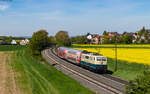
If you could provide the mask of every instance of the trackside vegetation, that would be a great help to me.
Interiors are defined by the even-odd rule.
[[[62,73],[53,67],[51,66],[46,62],[41,62],[33,58],[32,57],[30,52],[29,54],[29,48],[28,50],[26,46],[21,47],[19,46],[11,46],[12,49],[9,48],[9,46],[4,46],[6,47],[5,50],[7,49],[11,51],[11,59],[13,63],[11,65],[13,70],[16,74],[15,80],[21,91],[25,94],[95,94],[88,89],[80,85],[81,84],[66,75]],[[1,50],[5,49],[1,47],[0,50]]]
[[[150,66],[142,64],[132,63],[130,63],[126,61],[118,60],[118,65],[117,70],[118,71],[114,72],[115,63],[115,59],[109,58],[108,59],[108,70],[114,73],[111,74],[118,77],[119,77],[125,80],[133,80],[134,79],[139,75],[143,74],[143,71],[145,71],[149,69],[150,67]]]
[[[142,75],[138,75],[136,79],[130,81],[130,87],[129,85],[126,89],[126,94],[150,94],[150,70],[146,71],[144,71]]]

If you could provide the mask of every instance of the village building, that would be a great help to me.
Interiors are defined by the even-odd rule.
[[[17,44],[16,40],[12,40],[11,43],[12,45],[16,45]]]
[[[117,32],[108,32],[109,41],[110,39],[111,41],[113,37],[114,39],[115,35],[118,39],[119,38],[123,35],[121,34],[120,34]]]
[[[27,39],[23,40],[20,42],[20,45],[27,45],[29,42],[29,40]]]
[[[99,41],[100,39],[98,34],[94,34],[93,36],[93,40],[92,43],[95,44],[99,44]]]

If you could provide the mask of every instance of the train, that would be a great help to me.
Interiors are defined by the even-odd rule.
[[[91,69],[97,72],[106,72],[107,70],[107,57],[105,56],[103,56],[97,53],[87,52],[89,51],[75,49],[63,47],[58,47],[57,50],[57,56],[58,56],[69,61],[71,61],[71,62],[80,66],[87,67],[85,68]]]

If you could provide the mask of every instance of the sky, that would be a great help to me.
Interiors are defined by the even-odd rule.
[[[68,32],[70,36],[83,35],[87,34],[89,32],[93,34],[102,34],[104,30],[108,31],[109,32],[116,32],[123,33],[124,31],[129,32],[135,32],[143,27],[150,29],[150,0],[0,0],[0,36],[32,36],[33,32],[43,29],[48,30],[46,31],[50,33],[48,34],[54,36],[58,31],[63,30],[67,31]]]

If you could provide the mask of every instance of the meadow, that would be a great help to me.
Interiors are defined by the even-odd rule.
[[[25,46],[22,47],[18,46],[11,46],[12,50],[9,46],[4,46],[6,47],[0,47],[1,52],[2,50],[6,51],[7,47],[8,49],[7,54],[9,50],[10,51],[11,51],[11,61],[13,62],[11,65],[13,70],[16,74],[15,80],[20,89],[23,93],[24,94],[95,94],[88,89],[80,85],[80,83],[79,83],[51,66],[46,62],[45,61],[41,62],[33,58],[32,57]]]
[[[0,51],[14,51],[19,50],[23,48],[24,48],[24,46],[16,45],[0,45]]]
[[[74,43],[73,48],[82,50],[86,50],[90,52],[95,52],[101,54],[105,56],[107,56],[108,60],[108,69],[111,71],[113,71],[113,75],[121,78],[127,80],[131,80],[135,78],[138,75],[143,72],[143,71],[148,69],[150,65],[150,45],[139,45],[141,44],[135,45],[127,45],[123,44],[117,45],[117,53],[118,69],[116,73],[115,71],[114,73],[115,59],[115,45],[110,44],[104,45],[99,45],[79,44],[75,44]]]

